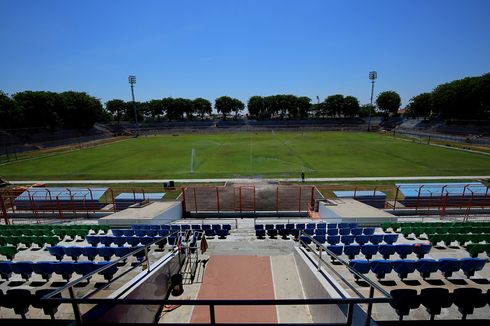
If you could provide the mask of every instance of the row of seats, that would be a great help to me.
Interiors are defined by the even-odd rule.
[[[284,224],[281,223],[277,224],[255,224],[255,230],[261,230],[266,229],[264,230],[275,229],[287,229],[291,230],[298,229],[296,230],[313,229],[351,229],[358,228],[358,223],[326,223],[290,223]]]
[[[221,239],[225,239],[229,234],[229,230],[225,229],[218,230],[214,230],[210,229],[212,230],[204,230],[204,235],[205,233],[206,238],[213,238],[216,236],[217,236]]]
[[[367,259],[371,259],[373,255],[378,253],[382,255],[384,259],[389,259],[391,255],[398,254],[401,259],[405,259],[410,254],[415,253],[419,259],[420,259],[430,252],[432,245],[428,244],[391,244],[371,245],[329,245],[325,247],[338,256],[343,254],[347,256],[350,260],[354,259],[356,255],[363,254]]]
[[[55,319],[54,315],[58,310],[60,303],[44,301],[40,299],[56,290],[54,289],[42,289],[35,291],[33,295],[28,289],[9,289],[5,294],[0,289],[0,306],[6,308],[13,309],[16,314],[21,315],[23,319],[26,319],[26,315],[29,310],[30,306],[35,308],[42,309],[45,315],[49,315],[51,319]],[[61,298],[61,294],[59,293],[53,296],[55,298]]]
[[[74,228],[57,228],[55,229],[0,229],[0,236],[45,236],[60,235],[64,236],[69,235],[80,235],[84,236],[91,233],[89,228],[72,229]]]
[[[0,230],[14,230],[37,229],[47,230],[66,229],[83,229],[88,231],[91,230],[97,233],[101,231],[105,233],[110,229],[110,225],[88,224],[82,224],[78,225],[74,224],[28,224],[10,225],[6,225],[0,224]]]
[[[369,242],[373,245],[378,245],[384,241],[388,244],[393,244],[397,240],[388,236],[390,235],[388,233],[386,237],[382,234],[376,234],[374,235],[360,235],[356,236],[350,235],[338,236],[334,236],[314,235],[313,238],[317,241],[323,244],[325,242],[331,245],[335,245],[341,243],[347,245],[355,243],[359,245],[364,245]],[[301,241],[309,243],[310,239],[306,236],[301,236],[300,239]]]
[[[385,274],[389,273],[393,270],[398,273],[399,277],[402,279],[406,278],[408,274],[413,273],[416,269],[424,279],[430,276],[431,273],[438,271],[442,272],[445,278],[451,277],[453,273],[462,270],[467,277],[472,277],[474,273],[483,269],[488,260],[476,258],[465,258],[461,259],[451,258],[442,258],[438,260],[431,259],[409,260],[374,260],[370,261],[366,260],[351,260],[349,263],[352,268],[361,274],[366,274],[370,271],[374,273],[379,280],[385,277]],[[360,278],[354,274],[356,279]]]
[[[462,226],[460,227],[434,227],[436,228],[430,227],[402,227],[400,233],[407,237],[412,234],[419,238],[423,234],[427,235],[432,234],[439,234],[443,235],[448,234],[467,234],[471,233],[472,234],[490,234],[490,226],[486,227],[476,227]]]
[[[86,240],[92,246],[96,247],[100,244],[105,245],[103,246],[109,247],[114,244],[120,247],[126,244],[131,246],[135,246],[140,244],[147,245],[156,240],[161,238],[161,236],[141,236],[143,237],[135,236],[87,236]],[[167,237],[170,238],[175,239],[176,235]]]
[[[116,237],[124,236],[128,237],[132,236],[136,236],[140,237],[149,236],[153,237],[156,236],[165,236],[171,233],[172,232],[177,232],[177,231],[165,229],[158,229],[160,230],[152,229],[135,229],[137,230],[129,229],[113,229],[112,232],[113,236],[118,236]],[[98,237],[96,236],[86,236],[89,237]]]
[[[54,256],[60,261],[62,261],[65,255],[70,257],[76,262],[81,256],[85,256],[91,261],[95,260],[96,256],[102,257],[107,261],[111,261],[109,260],[114,256],[119,258],[123,257],[133,251],[142,247],[143,246],[129,247],[94,247],[70,246],[66,247],[62,246],[53,246],[48,248],[49,253]],[[145,254],[142,251],[138,253],[137,252],[136,257],[140,257]],[[166,243],[166,239],[164,239],[159,243],[162,243],[162,248]]]
[[[160,230],[199,230],[206,230],[210,229],[214,230],[218,230],[222,229],[231,230],[231,225],[229,224],[173,224],[151,225],[142,224],[140,225],[132,225],[130,229],[137,230],[145,229]]]
[[[402,321],[404,316],[409,315],[411,309],[418,309],[421,303],[431,316],[431,320],[434,320],[435,316],[441,314],[441,308],[450,308],[453,304],[458,307],[458,311],[462,314],[462,318],[466,320],[466,316],[473,313],[475,308],[481,308],[490,303],[490,289],[484,294],[480,288],[465,287],[456,289],[451,294],[448,289],[442,288],[423,288],[419,295],[415,289],[396,289],[389,292],[393,299],[390,303],[391,307],[395,309],[400,321]]]
[[[8,262],[2,261],[0,264],[0,274],[2,278],[8,281],[12,276],[12,274],[18,274],[27,281],[29,280],[33,273],[41,275],[44,280],[49,281],[53,273],[56,274],[61,275],[63,279],[69,281],[73,274],[74,273],[84,276],[110,263],[111,262],[54,262],[50,261],[34,262],[30,261]],[[99,274],[103,275],[106,280],[111,280],[119,268],[115,265],[114,265],[102,271]]]
[[[17,247],[18,245],[22,244],[26,247],[30,247],[34,244],[41,248],[47,244],[52,246],[58,244],[60,241],[57,236],[0,236],[0,245],[4,246],[9,244]]]
[[[462,247],[465,243],[469,242],[473,243],[477,243],[481,242],[490,243],[490,234],[429,234],[427,238],[432,243],[435,245],[442,241],[447,247],[453,242],[458,242]]]
[[[0,246],[0,255],[6,256],[8,260],[13,260],[18,251],[16,246]]]
[[[402,227],[447,227],[447,228],[464,226],[477,227],[486,227],[490,226],[490,222],[462,222],[452,221],[450,222],[386,222],[381,224],[380,226],[386,233],[390,228],[392,232],[396,232]]]
[[[486,252],[486,253],[490,258],[490,243],[485,244],[481,244],[471,243],[473,244],[468,244],[466,248],[467,252],[469,253],[471,257],[476,257],[481,253]]]

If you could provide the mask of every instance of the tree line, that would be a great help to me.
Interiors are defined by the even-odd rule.
[[[454,119],[483,119],[485,120],[490,118],[490,72],[481,76],[473,77],[468,77],[439,85],[431,92],[422,93],[411,98],[409,103],[406,108],[406,114],[413,117]]]

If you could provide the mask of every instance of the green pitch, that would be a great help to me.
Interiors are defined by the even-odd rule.
[[[261,133],[227,133],[215,134],[142,137],[80,150],[66,152],[46,157],[42,157],[0,165],[0,176],[13,180],[104,179],[145,179],[214,178],[248,176],[277,177],[299,177],[303,170],[307,177],[403,176],[431,176],[486,175],[490,174],[490,156],[415,143],[377,134],[353,132],[263,132]],[[192,148],[195,150],[193,174],[190,173]]]

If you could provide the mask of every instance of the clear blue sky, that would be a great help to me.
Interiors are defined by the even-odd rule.
[[[0,5],[0,89],[10,94],[23,90],[84,91],[105,101],[113,98],[130,99],[127,75],[137,75],[136,96],[138,100],[167,97],[204,97],[213,101],[217,96],[228,95],[246,101],[250,96],[289,93],[308,96],[315,101],[318,94],[321,99],[336,93],[357,96],[362,103],[369,103],[370,87],[367,72],[377,69],[379,78],[374,91],[394,90],[400,93],[404,106],[412,96],[433,89],[437,84],[459,78],[490,72],[490,0],[470,0],[302,1],[269,0],[213,1],[103,1],[99,0],[59,1],[1,0]]]

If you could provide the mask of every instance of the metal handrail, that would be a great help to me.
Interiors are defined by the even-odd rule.
[[[325,246],[319,242],[310,235],[301,231],[300,235],[308,237],[310,240],[322,250],[326,251],[328,255],[332,256],[343,265],[352,273],[356,276],[363,279],[365,281],[370,285],[370,287],[374,288],[383,294],[387,298],[391,300],[392,299],[391,295],[378,285],[364,275],[359,273],[343,260]],[[362,297],[365,297],[357,291],[354,287],[322,258],[321,255],[315,252],[311,252],[320,259],[318,260],[322,262],[332,271],[346,284],[357,294]],[[306,245],[300,238],[300,242]]]

